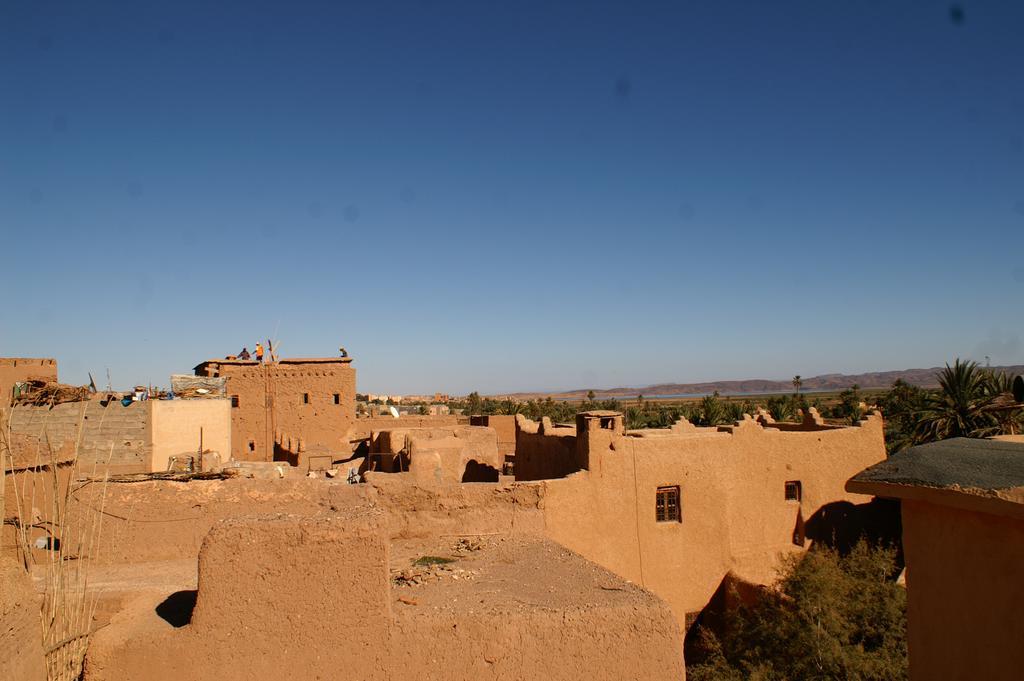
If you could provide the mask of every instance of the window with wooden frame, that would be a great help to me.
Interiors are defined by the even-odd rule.
[[[232,395],[231,398],[231,406],[234,408],[238,408],[240,403],[238,395]]]
[[[680,493],[680,486],[663,486],[657,488],[656,497],[656,521],[660,523],[667,522],[681,522]]]
[[[785,481],[785,501],[794,501],[798,502],[802,501],[802,486],[801,481],[797,480],[798,481]]]

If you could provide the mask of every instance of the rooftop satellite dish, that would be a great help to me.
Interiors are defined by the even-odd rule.
[[[391,414],[394,418],[399,418],[399,412],[396,407],[390,405],[389,409]]]
[[[1024,402],[1024,377],[1019,375],[1015,377],[1013,382],[1012,391],[1015,401],[1019,403]]]

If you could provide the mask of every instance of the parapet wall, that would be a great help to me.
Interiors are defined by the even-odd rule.
[[[476,426],[486,426],[494,429],[497,435],[499,453],[503,455],[514,455],[516,451],[516,415],[477,415],[470,417],[470,424]]]
[[[555,427],[548,418],[538,423],[519,415],[516,419],[516,437],[515,478],[519,481],[526,481],[561,478],[581,469],[577,454],[577,436],[575,427]]]
[[[449,428],[459,425],[458,417],[453,415],[443,416],[403,416],[399,418],[389,417],[378,417],[356,418],[347,434],[350,440],[370,438],[373,432],[384,431],[406,428]]]

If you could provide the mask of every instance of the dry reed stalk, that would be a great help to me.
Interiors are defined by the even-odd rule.
[[[44,441],[49,454],[49,461],[41,461],[41,445],[36,447],[35,465],[24,468],[21,487],[12,479],[17,515],[16,521],[19,549],[27,570],[36,561],[29,529],[47,529],[49,548],[43,557],[44,585],[41,613],[41,631],[48,681],[74,681],[80,678],[100,594],[89,586],[89,564],[97,559],[102,532],[103,511],[106,499],[108,471],[114,448],[113,439],[103,468],[105,473],[100,491],[101,501],[99,511],[75,498],[87,403],[83,403],[78,423],[74,451],[69,461],[62,460],[50,441],[44,418],[37,441]],[[15,470],[9,417],[1,429],[3,436],[0,446],[0,464],[9,459],[13,478]],[[49,502],[49,529],[42,518],[36,518],[37,487],[41,503]],[[93,461],[93,480],[101,461],[96,456]],[[105,410],[99,422],[101,428],[106,414]],[[62,470],[68,474],[62,483]]]

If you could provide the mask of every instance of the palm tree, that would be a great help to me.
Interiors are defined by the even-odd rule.
[[[508,398],[500,403],[495,412],[500,415],[515,415],[524,412],[524,407],[522,403],[512,399],[513,398]]]
[[[919,443],[936,441],[954,437],[982,437],[990,433],[996,424],[991,415],[984,410],[994,397],[990,392],[993,386],[989,374],[973,361],[962,361],[957,357],[952,367],[947,364],[944,370],[939,374],[940,392],[926,397],[915,428],[915,441]]]
[[[797,395],[799,396],[802,385],[802,379],[800,375],[795,375],[792,380],[792,385],[793,385]]]
[[[714,426],[723,422],[726,416],[724,407],[719,399],[717,392],[713,395],[705,396],[700,403],[701,420],[705,426]]]

